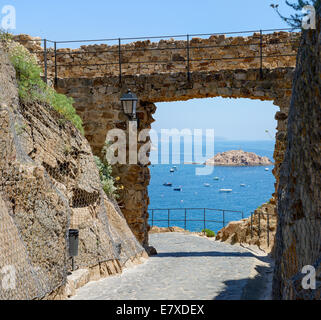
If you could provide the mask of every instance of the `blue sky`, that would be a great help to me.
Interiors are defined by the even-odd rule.
[[[280,0],[230,0],[226,1],[218,0],[166,0],[156,1],[148,0],[124,1],[96,0],[87,1],[81,0],[57,0],[53,1],[35,0],[0,0],[0,9],[5,5],[14,5],[17,13],[17,28],[13,33],[24,33],[53,40],[67,40],[147,36],[180,34],[207,33],[280,28],[288,27],[269,6],[272,2],[280,4],[281,10],[287,15],[292,11]],[[226,99],[216,98],[159,104],[155,117],[156,121],[153,128],[214,128],[217,135],[230,139],[257,140],[267,140],[271,138],[264,131],[268,129],[274,135],[276,124],[274,117],[277,108],[270,102],[251,101],[244,99]]]

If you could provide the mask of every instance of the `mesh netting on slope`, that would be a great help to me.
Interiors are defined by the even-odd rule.
[[[88,143],[72,125],[64,120],[50,107],[34,103],[30,103],[16,107],[0,107],[0,149],[1,153],[0,166],[0,192],[2,196],[0,214],[0,269],[9,270],[5,275],[0,275],[0,299],[31,299],[42,298],[65,284],[67,274],[71,267],[68,251],[68,230],[72,228],[79,229],[79,256],[75,258],[77,268],[93,267],[107,261],[118,261],[120,265],[144,251],[128,227],[123,216],[107,198],[102,190],[98,172]],[[15,269],[15,288],[3,288],[1,284],[10,271]]]

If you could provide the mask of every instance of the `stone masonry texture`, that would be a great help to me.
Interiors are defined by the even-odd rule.
[[[96,45],[82,46],[77,49],[59,49],[56,56],[58,75],[56,86],[58,91],[74,98],[76,111],[83,119],[86,137],[95,155],[101,155],[108,131],[115,128],[128,130],[128,117],[124,114],[120,102],[121,95],[130,89],[138,95],[139,101],[137,113],[139,120],[139,132],[144,129],[150,129],[156,109],[155,103],[161,102],[180,101],[196,98],[221,97],[232,98],[246,98],[272,101],[280,108],[275,117],[278,123],[274,156],[275,167],[273,172],[276,178],[276,191],[279,179],[279,169],[285,153],[287,119],[292,91],[293,72],[295,68],[298,39],[301,35],[297,33],[277,32],[263,36],[262,47],[263,60],[261,73],[260,66],[260,38],[258,33],[248,37],[238,37],[212,36],[208,39],[194,38],[190,41],[190,74],[188,79],[187,70],[186,51],[187,41],[163,40],[158,42],[142,41],[121,45],[122,78],[120,83],[119,72],[119,46]],[[120,177],[120,183],[124,186],[119,203],[126,219],[137,238],[144,246],[148,245],[148,210],[149,199],[147,189],[150,179],[148,164],[114,165],[114,175]],[[31,51],[36,53],[41,64],[44,60],[43,50],[38,39],[23,34],[15,37]],[[47,56],[49,78],[53,80],[55,55],[51,48]],[[139,148],[145,141],[137,144]]]
[[[281,168],[278,195],[278,225],[276,239],[276,265],[274,277],[273,292],[275,299],[321,300],[321,151],[321,133],[320,128],[321,118],[321,21],[319,11],[317,22],[317,30],[304,31],[298,56],[297,66],[294,79],[293,92],[288,123],[288,139],[284,162]],[[307,265],[315,266],[316,274],[316,290],[305,290],[302,286],[302,278],[307,275],[302,273],[302,268]]]

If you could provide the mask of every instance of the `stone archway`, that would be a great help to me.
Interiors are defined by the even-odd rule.
[[[279,170],[284,156],[286,137],[286,124],[290,101],[294,68],[265,69],[262,77],[259,69],[241,70],[226,70],[219,72],[193,72],[191,82],[186,82],[186,73],[168,74],[159,74],[144,76],[124,76],[121,88],[117,77],[104,77],[93,79],[67,79],[59,80],[58,85],[59,91],[75,98],[77,111],[84,120],[86,136],[96,154],[98,154],[104,144],[106,136],[108,130],[115,128],[127,129],[128,119],[123,113],[119,100],[121,93],[129,88],[137,93],[140,98],[140,102],[137,110],[140,121],[140,129],[150,129],[156,107],[154,103],[186,100],[194,98],[224,97],[229,98],[246,98],[273,101],[280,109],[275,116],[278,123],[274,156],[275,163],[274,174],[276,178],[276,190],[279,182]],[[137,165],[119,165],[114,168],[114,174],[120,177],[125,188],[120,201],[120,205],[129,225],[141,243],[147,246],[148,242],[148,210],[149,201],[147,189],[150,179],[149,166]]]
[[[286,142],[286,128],[297,52],[296,41],[300,38],[300,33],[275,32],[271,34],[256,33],[247,37],[226,37],[222,35],[212,35],[208,39],[194,38],[189,41],[161,40],[159,42],[139,41],[118,46],[98,45],[83,46],[78,49],[60,49],[55,53],[51,48],[47,54],[47,62],[48,78],[58,77],[56,85],[58,91],[74,98],[77,111],[84,121],[85,134],[95,154],[99,155],[104,144],[108,130],[115,128],[127,129],[127,118],[124,114],[119,101],[121,94],[129,88],[139,96],[138,116],[140,120],[140,129],[148,129],[154,120],[152,116],[156,109],[154,103],[213,97],[244,98],[273,101],[281,110],[275,115],[278,123],[274,156],[275,164],[274,173],[278,187],[280,166],[284,157]],[[115,174],[121,178],[121,182],[125,187],[120,203],[124,214],[131,228],[141,243],[147,246],[148,240],[148,215],[147,210],[149,202],[147,188],[150,178],[148,166],[132,165],[123,165],[114,167]],[[44,64],[44,55],[38,39],[23,35],[14,37],[26,46],[31,52],[35,52],[38,56],[40,63]],[[190,55],[187,60],[187,48]]]

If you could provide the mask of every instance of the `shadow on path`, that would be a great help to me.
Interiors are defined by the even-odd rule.
[[[158,253],[157,257],[175,257],[179,258],[184,257],[245,257],[256,258],[260,260],[266,257],[260,257],[253,254],[249,252],[230,252],[210,251],[204,251],[198,252],[192,251],[194,252],[164,252]]]
[[[194,252],[172,252],[160,253],[156,256],[161,257],[255,257],[252,253],[246,252],[245,253],[239,252],[228,252],[210,251],[198,252],[192,251]]]
[[[265,266],[256,266],[255,270],[259,273],[253,278],[249,278],[236,280],[232,280],[224,281],[225,286],[226,284],[226,289],[212,300],[257,300],[268,299],[271,297],[266,297],[264,296],[268,290],[267,286],[269,285],[268,280],[268,274],[272,272],[272,268]],[[241,297],[240,296],[240,291],[242,292]]]

